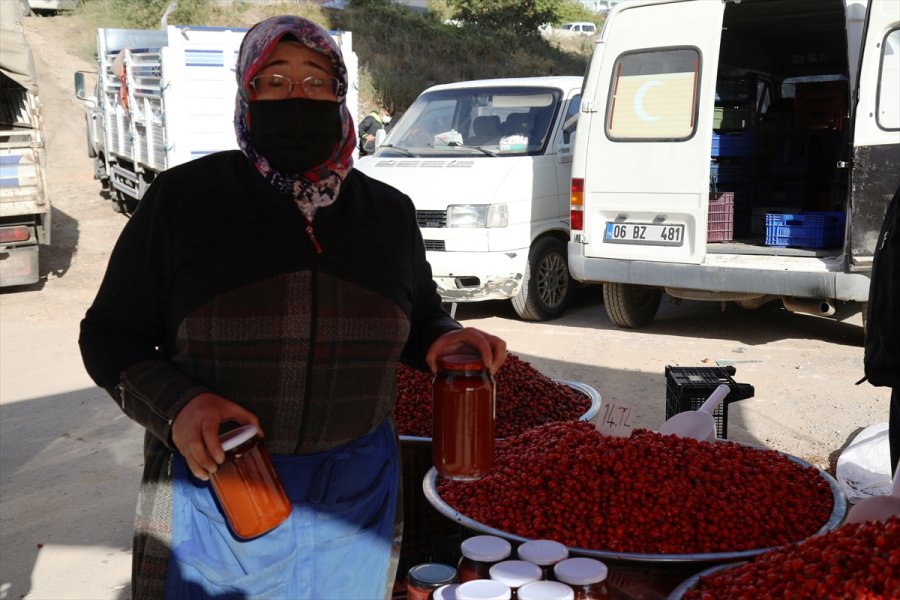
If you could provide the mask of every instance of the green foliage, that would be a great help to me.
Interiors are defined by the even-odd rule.
[[[455,18],[491,31],[508,30],[520,35],[533,36],[539,35],[539,25],[558,22],[560,0],[448,0],[449,4],[455,8]]]
[[[586,9],[582,3],[577,0],[561,0],[558,12],[558,21],[553,24],[558,25],[567,22],[593,22],[600,30],[605,17]]]

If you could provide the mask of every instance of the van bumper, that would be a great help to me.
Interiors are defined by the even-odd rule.
[[[569,271],[576,280],[584,282],[609,282],[721,292],[737,292],[863,302],[867,301],[870,278],[868,273],[845,273],[843,255],[832,257],[803,257],[760,255],[748,256],[744,255],[708,254],[705,261],[698,265],[692,264],[596,258],[584,256],[582,243],[568,242]]]
[[[465,252],[427,251],[426,257],[432,268],[432,275],[437,287],[437,291],[444,300],[452,302],[469,302],[511,298],[518,294],[522,285],[529,248],[500,252]]]

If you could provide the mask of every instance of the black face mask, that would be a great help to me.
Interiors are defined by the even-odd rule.
[[[342,121],[339,103],[301,98],[290,98],[281,100],[252,101],[249,105],[250,126],[249,139],[258,151],[278,170],[294,173],[303,173],[327,160],[341,139]]]

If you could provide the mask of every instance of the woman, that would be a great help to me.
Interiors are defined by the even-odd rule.
[[[395,514],[398,486],[398,448],[390,414],[395,397],[396,361],[434,370],[436,357],[467,347],[476,350],[494,372],[507,356],[504,341],[474,329],[463,328],[441,309],[410,200],[405,195],[352,169],[355,130],[345,102],[349,82],[340,52],[326,31],[297,16],[270,17],[249,30],[238,57],[235,127],[240,150],[211,155],[166,171],[154,181],[115,247],[98,295],[82,323],[80,343],[86,368],[96,383],[110,392],[125,413],[147,428],[144,471],[138,503],[133,564],[133,594],[137,598],[257,597],[367,599],[389,595],[396,563]],[[224,459],[218,433],[235,423],[259,426],[293,505],[291,517],[271,532],[246,542],[234,536],[226,525],[206,479]]]

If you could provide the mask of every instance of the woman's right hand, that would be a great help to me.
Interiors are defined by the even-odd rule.
[[[172,425],[172,440],[179,452],[184,456],[191,471],[197,478],[206,481],[224,460],[225,455],[219,440],[219,427],[224,422],[233,421],[242,425],[249,424],[256,426],[261,437],[262,431],[257,417],[242,407],[213,393],[203,393],[191,399],[179,412]]]

